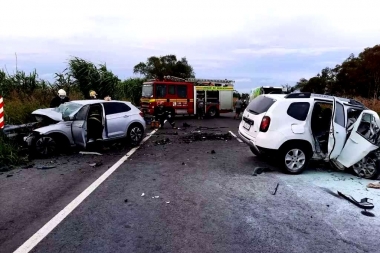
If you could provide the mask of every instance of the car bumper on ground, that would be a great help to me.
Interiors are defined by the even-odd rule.
[[[241,134],[240,129],[238,132],[239,136],[242,140],[244,142],[250,147],[252,148],[259,154],[261,153],[257,146],[255,145],[253,141],[252,141],[242,133]]]

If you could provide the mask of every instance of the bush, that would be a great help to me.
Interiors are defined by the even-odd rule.
[[[2,132],[0,132],[0,171],[9,170],[6,166],[23,164],[24,163],[28,161],[28,160],[27,156],[21,154],[18,146],[7,138],[6,138]]]

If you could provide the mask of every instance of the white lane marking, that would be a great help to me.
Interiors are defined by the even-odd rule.
[[[234,137],[237,138],[237,136],[231,131],[228,132]]]
[[[158,129],[155,129],[149,134],[141,141],[140,145],[132,149],[124,156],[111,167],[101,176],[87,188],[70,203],[62,210],[56,215],[40,229],[36,233],[17,249],[14,253],[26,253],[30,251],[41,241],[61,222],[77,207],[102,183],[121,165],[145,142],[154,134],[156,133]]]

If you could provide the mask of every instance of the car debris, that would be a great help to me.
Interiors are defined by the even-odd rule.
[[[170,143],[170,139],[168,138],[165,139],[156,141],[155,140],[155,145],[165,145],[169,143]]]
[[[89,166],[94,167],[98,167],[104,164],[101,162],[95,162],[97,163],[93,163],[89,164]]]
[[[215,150],[211,150],[211,154],[216,154]]]
[[[367,185],[367,189],[368,188],[380,189],[380,182],[376,182],[378,183],[370,183]]]
[[[166,204],[170,204],[170,201],[166,201]]]
[[[8,174],[6,177],[8,178],[13,176],[13,174]]]
[[[258,176],[256,175],[261,174],[267,169],[269,168],[266,167],[256,167],[253,172],[253,176]]]
[[[277,191],[279,186],[279,183],[277,183],[276,187],[273,193],[271,194],[274,195],[278,192]]]
[[[338,195],[349,201],[358,207],[363,209],[366,210],[373,209],[374,207],[373,203],[368,202],[369,198],[364,198],[360,200],[360,203],[351,196],[349,197],[342,193],[338,191]]]
[[[97,152],[82,151],[80,151],[79,154],[86,155],[97,155],[102,156],[102,154]]]
[[[183,127],[187,128],[185,127],[191,127],[191,125],[185,122],[183,123]]]
[[[185,143],[189,143],[197,141],[216,140],[231,140],[232,136],[228,133],[208,133],[199,131],[195,131],[188,135],[182,137],[182,139]]]
[[[142,193],[141,195],[142,197],[145,196],[145,193]]]
[[[57,167],[53,165],[51,166],[37,166],[36,168],[41,170],[45,170],[55,168]]]

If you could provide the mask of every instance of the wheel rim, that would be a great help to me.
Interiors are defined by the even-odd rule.
[[[292,150],[288,151],[285,157],[285,164],[288,169],[295,172],[301,169],[304,165],[306,161],[306,156],[304,152],[302,150],[298,149],[290,149]]]
[[[43,155],[48,155],[53,153],[56,149],[56,144],[53,138],[51,137],[42,137],[38,139],[35,146],[36,146],[36,148],[37,152]]]
[[[130,136],[131,140],[135,142],[138,142],[142,137],[142,130],[138,127],[134,127],[131,129]]]
[[[371,178],[376,172],[376,164],[375,160],[370,157],[366,157],[357,163],[353,165],[353,169],[358,176],[366,178]]]

